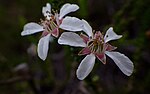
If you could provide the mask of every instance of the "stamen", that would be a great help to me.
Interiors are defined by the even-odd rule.
[[[51,21],[50,22],[50,27],[52,31],[54,29]]]
[[[99,53],[100,49],[100,46],[98,45],[96,52]]]
[[[92,45],[91,50],[91,52],[94,52],[94,45]]]
[[[53,31],[56,27],[57,27],[55,23],[53,22],[51,22],[51,27]]]
[[[53,22],[54,27],[56,28],[58,26]]]
[[[54,9],[52,9],[52,12],[55,14],[56,13]]]
[[[52,29],[47,26],[48,31],[52,31]]]

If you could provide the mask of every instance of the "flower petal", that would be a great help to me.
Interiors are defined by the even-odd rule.
[[[95,53],[96,57],[104,64],[106,64],[106,55],[104,53],[98,54],[100,53]]]
[[[59,19],[61,19],[67,14],[71,12],[73,12],[79,9],[79,6],[75,4],[71,4],[67,3],[68,4],[64,4],[60,10],[60,14]]]
[[[108,55],[112,60],[113,58],[113,60],[119,68],[125,75],[130,76],[132,74],[134,66],[133,65],[132,61],[126,56],[125,55],[118,52],[109,52],[107,51],[105,52],[107,56]]]
[[[89,37],[93,37],[93,35],[92,28],[86,20],[82,19],[83,25],[83,30]]]
[[[62,29],[70,31],[81,31],[82,29],[82,21],[79,19],[75,17],[65,17],[62,21],[61,25],[59,27]]]
[[[54,41],[54,37],[52,36],[50,36],[49,41],[52,42]]]
[[[59,35],[59,29],[57,28],[55,28],[51,33],[53,36],[57,38]]]
[[[49,34],[49,32],[45,30],[44,32],[43,30],[41,37],[43,37]]]
[[[78,47],[86,47],[86,45],[83,40],[78,34],[71,32],[66,32],[62,33],[58,40],[59,45],[60,44],[73,46]]]
[[[22,36],[33,34],[39,32],[43,31],[44,30],[43,27],[36,23],[31,22],[31,23],[26,24],[24,27],[22,32],[21,33]]]
[[[112,27],[110,27],[107,31],[104,37],[105,43],[107,43],[109,41],[118,39],[122,37],[122,35],[118,35],[114,32]]]
[[[42,8],[42,12],[43,14],[47,14],[47,12],[50,12],[51,14],[51,6],[48,2],[45,7]]]
[[[107,43],[103,46],[105,46],[105,51],[111,51],[116,49],[118,48]]]
[[[91,55],[87,55],[81,62],[78,68],[76,73],[77,77],[79,80],[83,80],[84,78],[88,76],[88,75],[92,70],[94,66],[95,62],[95,55],[93,54],[89,54]]]
[[[45,17],[47,17],[48,20],[50,20],[50,16],[52,15],[51,12],[51,6],[48,2],[45,7],[42,8],[42,12]]]
[[[86,35],[82,33],[81,32],[80,36],[84,41],[86,44],[88,43],[89,39],[90,38]]]
[[[87,47],[83,48],[78,54],[79,55],[86,55],[91,53],[91,50]]]
[[[43,60],[45,60],[47,56],[48,52],[49,44],[50,38],[50,34],[46,35],[48,36],[43,37],[39,40],[38,47],[38,56]]]

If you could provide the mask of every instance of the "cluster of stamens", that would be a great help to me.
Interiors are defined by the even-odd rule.
[[[92,39],[87,43],[88,47],[92,53],[102,53],[104,49],[104,41],[103,36],[99,35],[100,34],[95,34],[94,38]]]
[[[46,20],[42,20],[41,18],[41,24],[45,30],[45,31],[50,32],[57,28],[59,26],[56,24],[55,17],[53,15],[50,20],[44,19]]]

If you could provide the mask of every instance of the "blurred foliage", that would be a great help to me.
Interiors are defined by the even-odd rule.
[[[0,94],[120,94],[148,94],[150,91],[149,89],[150,85],[150,49],[149,51],[150,45],[149,41],[150,39],[150,0],[111,0],[113,1],[105,0],[37,0],[1,0],[0,3],[0,54]],[[62,5],[66,3],[73,3],[77,4],[81,7],[77,12],[69,14],[69,15],[78,17],[82,19],[88,20],[94,29],[103,31],[105,32],[109,26],[113,26],[116,33],[124,35],[124,37],[118,41],[111,43],[118,47],[118,51],[119,51],[127,55],[134,63],[135,67],[134,72],[132,76],[128,77],[121,73],[117,66],[108,58],[106,65],[101,64],[101,62],[97,60],[93,70],[89,76],[83,81],[77,80],[75,72],[80,62],[85,56],[78,57],[78,52],[82,48],[74,49],[74,47],[62,46],[57,44],[57,39],[54,40],[54,42],[50,43],[49,55],[45,62],[44,62],[37,57],[37,53],[31,55],[27,50],[33,42],[36,46],[40,37],[40,34],[36,34],[32,36],[28,36],[22,37],[20,34],[22,30],[24,25],[29,22],[39,22],[39,19],[43,17],[41,10],[42,8],[47,2],[51,3],[53,10],[59,10]],[[28,65],[27,67],[23,67],[23,69],[14,72],[17,66],[24,63]]]
[[[133,83],[134,88],[130,91],[135,94],[138,93],[142,94],[146,93],[147,94],[149,92],[148,88],[150,87],[149,80],[146,79],[149,78],[150,74],[149,76],[150,70],[146,67],[150,65],[149,58],[149,51],[150,53],[149,46],[150,48],[149,41],[149,37],[148,33],[150,29],[150,16],[149,18],[150,12],[150,6],[149,8],[150,1],[148,0],[144,1],[144,2],[141,0],[129,0],[125,6],[124,4],[124,7],[116,13],[115,18],[114,24],[116,25],[116,31],[127,32],[128,34],[127,41],[126,39],[125,45],[133,45],[135,49],[132,49],[136,51],[134,51],[133,56],[132,55],[135,65],[135,74],[133,80],[134,80]],[[122,44],[124,44],[123,41]]]

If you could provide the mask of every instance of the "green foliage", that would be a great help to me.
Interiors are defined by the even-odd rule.
[[[79,14],[83,19],[87,17],[88,15],[88,3],[87,2],[89,1],[85,0],[78,0],[80,8],[80,14]]]
[[[126,42],[126,38],[124,41],[120,41],[120,43],[124,44],[125,43],[127,45],[131,45],[135,46],[136,49],[133,54],[133,61],[135,64],[135,74],[136,74],[132,80],[137,79],[138,79],[138,77],[142,71],[142,70],[138,69],[138,68],[142,67],[143,64],[147,64],[145,63],[150,61],[143,61],[145,57],[146,56],[142,54],[145,53],[149,53],[149,51],[150,51],[148,46],[149,44],[148,39],[146,35],[146,33],[150,28],[150,16],[149,18],[150,12],[150,6],[149,8],[150,1],[148,0],[143,1],[141,0],[128,0],[124,6],[123,7],[123,8],[118,11],[114,17],[115,19],[115,23],[114,23],[116,27],[115,27],[117,32],[126,32],[129,34],[127,38],[128,38],[128,42]],[[133,85],[137,87],[135,87],[131,90],[132,94],[135,93],[135,94],[139,92],[142,94],[143,94],[146,92],[148,92],[147,89],[150,86],[146,84],[148,80],[145,80],[150,76],[149,74],[150,70],[146,68],[142,68],[143,70],[143,71],[147,71],[144,75],[144,79],[134,81],[133,84]],[[131,33],[132,32],[134,33]]]

